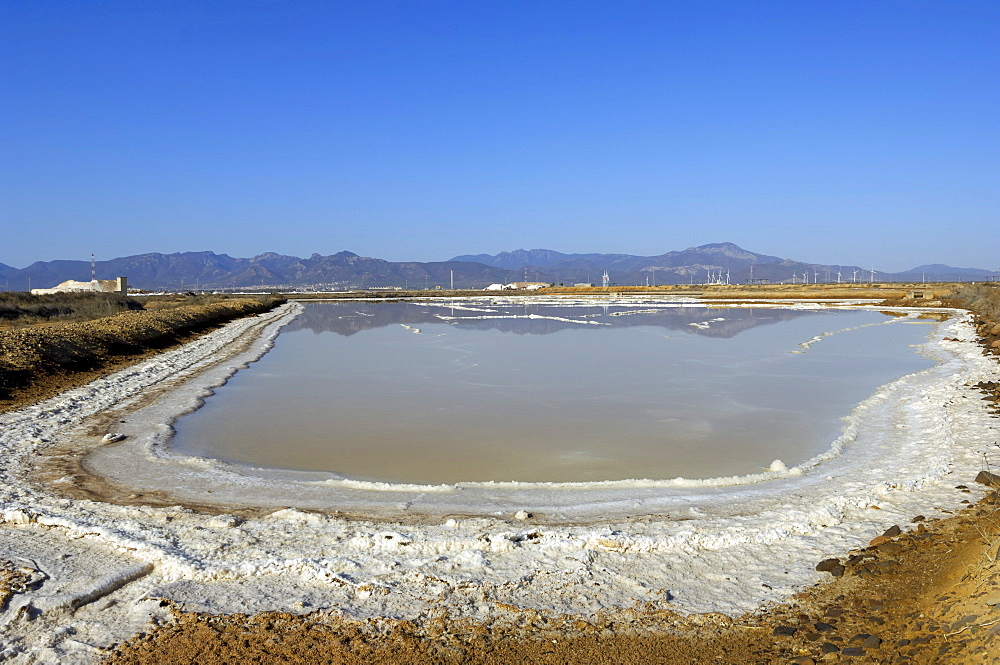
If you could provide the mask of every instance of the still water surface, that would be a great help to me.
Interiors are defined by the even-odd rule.
[[[443,483],[462,481],[573,481],[718,477],[759,472],[777,458],[792,466],[827,449],[843,427],[842,418],[881,384],[933,364],[914,350],[931,332],[927,323],[866,310],[817,310],[678,307],[661,301],[636,304],[530,304],[484,300],[455,302],[313,303],[279,335],[274,348],[250,368],[239,372],[197,411],[178,420],[174,446],[183,453],[271,468],[329,471],[350,478],[396,482]],[[807,347],[800,346],[814,337],[836,331]]]

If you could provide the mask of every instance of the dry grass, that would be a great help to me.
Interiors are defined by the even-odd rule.
[[[0,297],[0,322],[10,327],[15,327],[53,321],[80,321],[110,316],[126,311],[143,309],[141,301],[114,293],[71,293],[40,295],[33,295],[22,292],[1,292]]]
[[[0,327],[14,328],[62,322],[86,321],[113,316],[124,312],[144,310],[149,311],[196,305],[207,305],[238,300],[251,300],[272,306],[276,301],[285,302],[280,296],[266,295],[253,296],[216,294],[194,295],[173,295],[138,297],[126,297],[117,293],[70,293],[35,295],[23,292],[0,292]]]
[[[956,289],[954,299],[983,318],[994,323],[1000,322],[1000,282],[983,282],[985,283],[963,284]]]
[[[9,398],[15,390],[25,388],[48,376],[72,374],[101,368],[116,356],[137,356],[152,350],[165,348],[182,341],[185,337],[240,317],[262,313],[285,301],[281,298],[269,296],[224,299],[219,302],[198,302],[148,311],[125,311],[115,315],[84,321],[68,322],[42,327],[27,327],[11,330],[0,330],[0,399]]]

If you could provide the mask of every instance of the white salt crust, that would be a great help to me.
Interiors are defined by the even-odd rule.
[[[938,364],[880,387],[847,416],[842,434],[824,454],[791,468],[778,461],[754,476],[700,480],[643,480],[596,483],[462,483],[442,486],[396,485],[353,481],[326,474],[255,470],[177,454],[168,447],[172,423],[240,368],[267,352],[281,327],[302,309],[293,303],[267,315],[236,321],[185,346],[25,410],[0,416],[0,554],[47,577],[37,590],[16,596],[0,617],[0,657],[19,663],[92,661],[99,647],[127,637],[164,612],[155,599],[169,598],[188,608],[215,612],[308,611],[329,608],[348,616],[425,618],[442,612],[489,621],[505,614],[502,605],[586,615],[644,604],[686,613],[716,611],[736,615],[779,600],[820,579],[814,563],[862,545],[894,523],[905,526],[915,514],[937,516],[981,495],[972,481],[1000,437],[974,383],[1000,380],[1000,366],[981,352],[965,311],[936,326],[921,351]],[[180,507],[125,506],[63,498],[58,488],[70,478],[43,487],[29,480],[35,463],[53,447],[98,446],[87,458],[87,468],[137,492],[164,491],[177,501],[274,510],[255,518],[197,513]],[[113,412],[119,421],[112,430],[127,437],[122,443],[102,446],[93,418]],[[610,302],[647,308],[704,305],[629,298]],[[591,307],[608,299],[551,300]],[[794,308],[831,306],[794,303]],[[954,489],[969,484],[971,495]]]

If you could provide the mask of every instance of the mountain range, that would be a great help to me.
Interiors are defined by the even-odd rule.
[[[733,243],[726,242],[708,244],[654,256],[642,256],[618,254],[564,254],[548,249],[518,250],[491,255],[484,254],[456,256],[452,261],[472,261],[510,270],[528,268],[528,277],[535,270],[557,282],[579,281],[600,283],[604,270],[608,270],[612,284],[658,284],[704,283],[710,281],[746,283],[752,280],[764,280],[772,283],[785,282],[832,282],[843,281],[870,281],[873,269],[854,265],[814,264],[748,251]],[[979,281],[998,274],[994,271],[974,268],[957,268],[940,264],[920,266],[900,273],[888,273],[874,269],[874,281]]]
[[[102,280],[125,275],[131,287],[149,290],[180,289],[302,288],[321,290],[382,287],[420,289],[440,287],[481,288],[493,283],[532,281],[561,284],[600,283],[606,270],[613,285],[698,284],[714,281],[746,284],[750,279],[771,282],[831,282],[870,281],[873,272],[858,265],[813,264],[749,251],[729,242],[708,244],[652,256],[620,254],[567,254],[545,249],[457,256],[441,262],[392,262],[344,251],[325,256],[315,253],[307,258],[268,253],[249,258],[237,258],[208,251],[166,254],[150,253],[96,262],[96,276]],[[88,281],[92,275],[89,261],[56,260],[36,262],[20,270],[0,263],[0,280],[6,290],[26,290],[30,287],[50,287],[69,279]],[[996,271],[931,264],[898,273],[875,272],[874,281],[978,281],[997,276]]]

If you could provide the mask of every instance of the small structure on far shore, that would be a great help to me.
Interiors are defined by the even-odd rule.
[[[548,284],[540,282],[514,282],[507,284],[501,284],[497,283],[487,286],[484,290],[490,291],[507,290],[535,290],[547,287]]]
[[[67,280],[52,288],[31,289],[31,295],[42,295],[59,293],[78,292],[90,292],[119,293],[126,296],[128,292],[127,277],[117,277],[116,279],[110,280],[100,280],[96,279],[86,282],[71,280]]]

